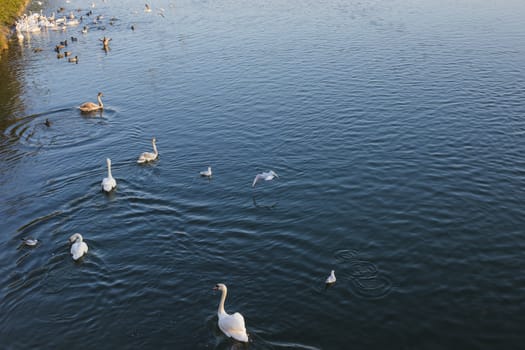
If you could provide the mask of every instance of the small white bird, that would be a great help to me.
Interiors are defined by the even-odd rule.
[[[71,236],[70,235],[69,242],[73,244],[72,245],[70,251],[71,255],[74,260],[78,260],[81,257],[86,253],[88,252],[88,248],[87,243],[83,242],[83,238],[81,234],[80,233],[76,233]]]
[[[111,168],[111,161],[108,157],[107,159],[108,175],[105,179],[104,177],[101,184],[104,191],[109,192],[113,190],[117,185],[116,180],[112,177]]]
[[[145,152],[140,155],[137,161],[137,163],[144,163],[156,160],[158,157],[158,151],[156,145],[156,140],[155,136],[152,140],[152,144],[154,152],[153,153],[149,152]]]
[[[215,290],[219,290],[222,292],[220,301],[218,309],[218,325],[222,332],[227,336],[239,341],[244,342],[248,342],[249,339],[246,331],[244,317],[240,313],[236,312],[233,314],[227,314],[224,308],[224,304],[227,294],[227,287],[221,283],[216,285],[213,289]]]
[[[276,177],[278,178],[279,176],[272,170],[267,171],[269,172],[265,172],[256,175],[253,182],[252,187],[255,187],[256,183],[260,181],[261,180],[269,181],[274,179]]]
[[[31,246],[31,247],[35,246],[39,243],[38,239],[35,239],[30,237],[28,238],[23,238],[22,240],[24,245]]]
[[[146,2],[144,11],[147,12],[151,12],[151,8],[150,7]]]
[[[211,177],[212,175],[212,170],[210,166],[208,166],[208,169],[200,172],[200,175],[206,177]]]
[[[336,282],[335,271],[333,270],[332,269],[330,274],[326,279],[325,283],[328,284],[332,284]]]

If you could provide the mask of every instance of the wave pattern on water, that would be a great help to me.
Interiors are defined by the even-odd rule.
[[[524,1],[517,0],[501,3],[464,0],[443,2],[308,0],[299,5],[286,0],[157,1],[149,13],[143,3],[126,2],[88,4],[72,0],[64,13],[83,14],[89,30],[44,31],[11,46],[9,63],[0,62],[0,69],[20,81],[2,82],[2,129],[0,133],[0,214],[4,220],[0,237],[0,343],[10,349],[43,348],[106,348],[124,345],[129,348],[226,349],[243,347],[225,337],[216,325],[219,296],[211,290],[217,282],[228,284],[227,312],[242,312],[251,338],[250,349],[423,348],[516,348],[523,343],[523,262],[524,130]],[[70,258],[68,236],[80,231],[89,246],[89,253],[77,263]],[[55,44],[72,36],[79,38],[66,48],[80,57],[79,65],[56,59]],[[103,91],[104,112],[82,115],[77,106]],[[107,174],[105,158],[111,158],[118,188],[108,195],[101,191],[101,180]],[[156,136],[160,159],[150,164],[137,165],[139,153],[151,150],[151,138]],[[272,169],[280,178],[251,187],[255,174]],[[20,239],[30,235],[42,242],[33,249],[22,245]],[[338,283],[325,289],[324,279],[333,268]],[[212,166],[213,179],[201,178],[198,172]],[[110,50],[103,51],[99,38],[111,37]],[[43,12],[52,12],[53,2]]]

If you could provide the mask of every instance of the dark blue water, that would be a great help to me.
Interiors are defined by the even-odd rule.
[[[316,1],[155,1],[147,14],[141,1],[95,1],[94,14],[105,16],[83,36],[79,27],[36,34],[19,45],[15,38],[0,65],[0,217],[0,345],[6,349],[222,349],[243,348],[225,337],[216,325],[219,295],[211,290],[217,282],[229,287],[226,311],[243,313],[253,349],[521,349],[525,316],[525,200],[525,3],[520,0],[493,2],[478,0],[412,1],[408,0]],[[89,246],[89,253],[77,264],[70,258],[68,236],[80,231]],[[67,48],[79,57],[79,65],[55,58],[54,45],[72,35],[79,38]],[[90,9],[88,1],[44,2],[43,12],[49,15],[60,6],[84,14]],[[99,189],[110,157],[118,188],[108,196]],[[102,90],[105,111],[92,115],[81,115],[78,105],[95,99]],[[135,164],[140,152],[151,151],[151,137],[156,137],[160,155],[157,162],[143,166]],[[251,187],[255,174],[272,169],[280,178]],[[42,242],[35,248],[21,246],[21,237],[36,237]],[[326,290],[324,280],[334,268],[338,281]],[[198,176],[209,164],[214,171],[211,181]],[[112,37],[109,52],[102,51],[101,37]]]

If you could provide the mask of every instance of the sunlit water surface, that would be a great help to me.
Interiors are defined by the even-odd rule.
[[[142,1],[96,1],[92,16],[86,16],[90,1],[44,2],[43,12],[49,15],[60,6],[83,17],[90,32],[81,35],[81,26],[38,34],[20,44],[15,40],[1,64],[0,165],[0,344],[3,349],[222,349],[243,348],[224,337],[216,325],[219,295],[211,290],[219,281],[230,287],[225,310],[244,314],[252,349],[518,349],[525,342],[525,225],[525,1],[457,0],[453,1],[377,0],[154,1],[148,14]],[[88,255],[75,264],[69,254],[68,236],[80,231],[89,246]],[[79,58],[78,65],[57,59],[53,46],[72,35],[79,39],[66,48]],[[118,187],[110,196],[100,192],[107,157],[111,158]],[[104,112],[83,116],[77,108],[84,101],[96,101],[96,93],[103,91]],[[155,163],[140,166],[135,162],[140,152],[151,151],[151,138],[156,136],[160,157]],[[280,178],[251,187],[254,175],[272,168]],[[36,248],[22,247],[21,238],[32,236],[42,241]],[[325,290],[324,281],[333,268],[338,279],[335,285]],[[211,181],[198,176],[209,164],[214,171]],[[102,50],[101,37],[112,37],[109,53]],[[93,24],[96,14],[105,16]]]

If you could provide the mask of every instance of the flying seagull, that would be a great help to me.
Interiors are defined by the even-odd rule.
[[[279,176],[272,170],[267,171],[269,172],[265,172],[256,175],[253,182],[252,187],[255,187],[256,183],[260,181],[261,180],[269,181],[274,179],[276,177],[278,178]]]

